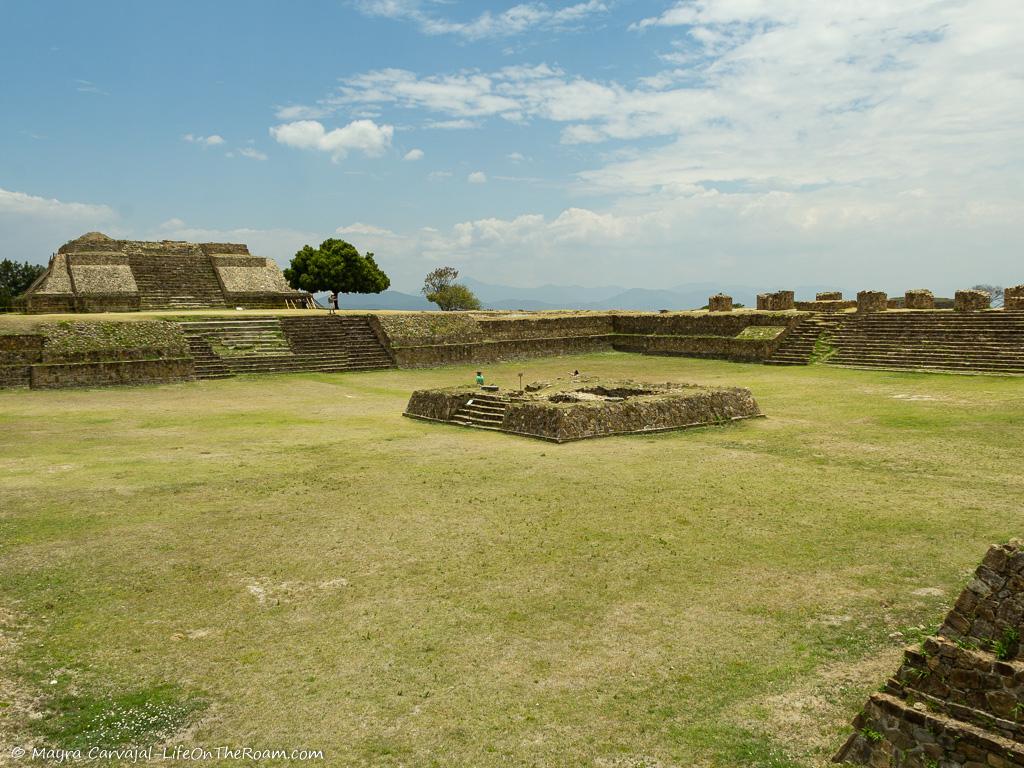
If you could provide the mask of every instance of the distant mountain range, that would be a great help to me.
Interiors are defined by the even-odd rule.
[[[700,283],[684,284],[667,289],[625,288],[621,286],[588,287],[571,285],[549,285],[527,288],[490,284],[467,278],[463,282],[477,295],[485,309],[542,311],[559,309],[604,310],[618,309],[644,311],[697,309],[706,305],[709,296],[719,291],[732,295],[735,302],[751,307],[755,305],[757,293],[772,289],[756,289],[746,286]],[[437,306],[427,301],[423,296],[389,290],[378,294],[354,294],[342,296],[340,304],[346,309],[437,310]],[[833,286],[800,286],[795,289],[798,299],[813,299],[816,291],[839,290]]]

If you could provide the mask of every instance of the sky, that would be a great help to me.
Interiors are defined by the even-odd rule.
[[[569,2],[418,0],[72,1],[0,0],[0,257],[43,263],[65,241],[92,229],[120,238],[247,242],[253,252],[285,264],[299,247],[337,236],[374,253],[397,289],[416,292],[426,272],[442,263],[480,281],[527,287],[552,283],[660,288],[695,282],[774,288],[813,284],[889,290],[925,287],[944,293],[978,283],[1024,283],[1024,2],[1005,0],[576,0]]]

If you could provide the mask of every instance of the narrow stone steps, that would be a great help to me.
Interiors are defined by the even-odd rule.
[[[492,396],[483,396],[475,396],[456,411],[452,418],[451,422],[465,426],[488,429],[500,429],[508,404]]]

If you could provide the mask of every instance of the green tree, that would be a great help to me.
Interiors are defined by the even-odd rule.
[[[291,287],[312,293],[326,291],[341,293],[379,293],[390,287],[390,279],[378,266],[371,251],[361,256],[354,246],[344,240],[328,239],[315,249],[308,245],[299,250],[283,274]]]
[[[41,274],[45,271],[45,267],[25,262],[21,263],[5,259],[0,262],[0,311],[8,311],[12,308],[14,299],[24,293]]]
[[[481,306],[480,301],[467,286],[455,282],[458,276],[458,269],[446,266],[433,269],[425,278],[422,292],[430,302],[437,304],[442,311],[465,310],[479,310]]]

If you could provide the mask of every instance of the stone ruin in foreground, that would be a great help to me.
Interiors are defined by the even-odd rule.
[[[569,381],[541,382],[527,385],[524,391],[486,392],[472,386],[415,391],[411,397],[404,415],[414,418],[495,430],[542,439],[558,443],[594,437],[667,431],[723,423],[762,416],[750,390],[742,388],[715,388],[679,383],[649,384],[630,381],[607,381],[583,377]]]
[[[935,636],[928,638],[919,649],[907,649],[902,666],[878,693],[873,693],[853,724],[855,731],[836,756],[833,762],[887,768],[1024,768],[1024,659],[1020,640],[1024,629],[1024,542],[992,547]]]
[[[18,301],[28,313],[111,312],[148,310],[230,308],[284,308],[307,305],[308,295],[290,288],[277,264],[271,259],[252,256],[245,244],[130,241],[113,239],[101,233],[93,232],[64,244],[51,258],[46,271]]]

